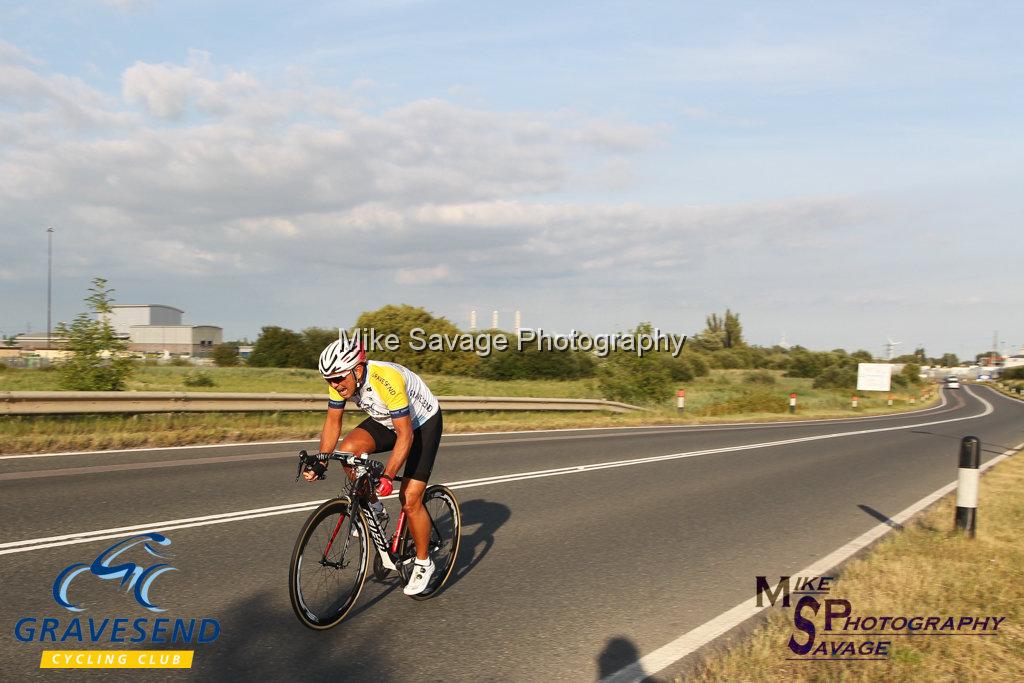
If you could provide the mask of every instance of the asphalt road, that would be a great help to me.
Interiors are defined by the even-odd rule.
[[[38,669],[41,650],[115,648],[110,644],[22,642],[15,639],[15,622],[24,617],[72,619],[129,617],[215,618],[222,628],[218,640],[197,646],[191,671],[59,671],[64,678],[95,677],[404,680],[596,680],[623,667],[752,596],[755,576],[793,574],[956,478],[958,439],[969,434],[981,437],[985,461],[1024,441],[1024,405],[980,385],[947,392],[941,406],[907,415],[821,422],[456,435],[444,439],[433,480],[455,484],[464,515],[462,554],[448,588],[433,601],[415,602],[403,596],[397,583],[368,580],[355,614],[330,632],[314,633],[301,626],[290,609],[287,587],[288,560],[297,533],[311,506],[337,492],[340,476],[315,484],[294,483],[294,454],[301,444],[191,448],[0,459],[0,586],[0,670],[7,681],[51,677],[58,673]],[[117,539],[141,530],[163,530],[172,541],[174,571],[160,576],[151,593],[166,612],[153,616],[110,583],[85,574],[75,581],[75,597],[88,609],[75,615],[56,604],[50,590],[58,573],[73,562],[90,562]],[[668,678],[682,663],[659,673]]]

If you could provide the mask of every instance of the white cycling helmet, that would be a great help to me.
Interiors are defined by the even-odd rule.
[[[365,354],[357,336],[350,339],[346,334],[342,333],[338,340],[334,341],[323,350],[319,358],[318,369],[324,378],[336,377],[365,361]]]

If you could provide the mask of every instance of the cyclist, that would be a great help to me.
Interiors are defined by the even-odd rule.
[[[428,553],[430,517],[423,505],[423,496],[434,462],[443,429],[442,416],[438,401],[421,378],[407,368],[398,364],[367,360],[357,337],[350,340],[344,335],[322,350],[318,369],[329,385],[327,414],[320,442],[320,453],[330,453],[336,449],[341,432],[345,404],[350,398],[369,416],[347,434],[338,450],[356,453],[376,453],[392,451],[376,492],[378,496],[389,496],[393,489],[393,478],[405,464],[399,496],[417,552],[414,569],[403,593],[410,595],[420,594],[427,586],[434,572],[434,565]],[[322,477],[328,463],[324,462],[307,468],[303,475],[307,482]],[[373,505],[376,514],[386,516],[381,502],[375,498]]]

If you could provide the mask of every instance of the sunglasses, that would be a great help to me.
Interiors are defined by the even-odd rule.
[[[330,384],[335,384],[340,382],[347,378],[352,372],[351,370],[343,373],[335,377],[325,378],[325,381]]]

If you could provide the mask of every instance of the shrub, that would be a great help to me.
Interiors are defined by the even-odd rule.
[[[524,345],[523,351],[517,351],[513,341],[511,348],[503,352],[494,351],[489,355],[480,359],[474,374],[480,378],[498,380],[529,379],[541,378],[546,379],[574,379],[594,376],[596,363],[590,354],[580,352],[539,350],[533,345]]]
[[[670,355],[666,355],[665,364],[673,381],[691,381],[696,375],[693,366],[688,357],[681,355],[674,358]]]
[[[857,382],[857,370],[849,361],[832,365],[825,369],[818,375],[813,384],[813,388],[838,388],[855,389]]]
[[[215,386],[216,382],[210,373],[203,371],[195,371],[186,373],[183,380],[184,385],[188,387],[210,387]]]
[[[801,349],[790,354],[790,360],[786,377],[792,377],[813,378],[817,377],[828,367],[841,363],[850,363],[849,357],[839,351],[831,352],[811,352]]]
[[[907,363],[903,368],[900,374],[904,377],[909,384],[914,384],[916,385],[921,383],[920,374],[920,366],[913,363]]]
[[[598,371],[599,385],[603,398],[634,404],[652,404],[667,401],[672,395],[672,377],[665,366],[650,359],[623,353],[621,358],[608,357]]]
[[[1024,366],[1017,366],[1012,368],[1004,369],[1000,374],[1000,379],[1005,379],[1009,380],[1014,379],[1024,379]]]
[[[229,367],[239,365],[238,347],[233,345],[225,344],[215,345],[212,351],[212,358],[215,364],[219,367]]]
[[[703,377],[708,375],[710,371],[709,365],[705,359],[701,354],[691,353],[686,358],[695,377]]]
[[[788,411],[788,396],[781,391],[765,388],[747,390],[722,400],[707,404],[699,411],[699,415],[710,416],[725,415],[740,413],[782,413]]]
[[[749,372],[744,375],[744,382],[752,384],[776,384],[776,377],[771,372],[763,371],[759,371]]]

